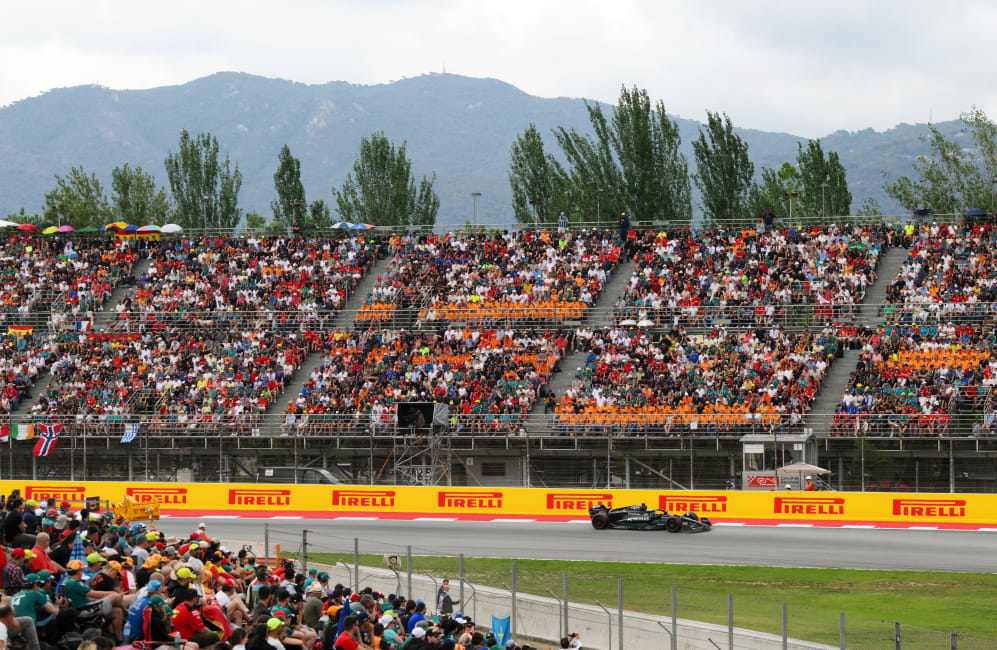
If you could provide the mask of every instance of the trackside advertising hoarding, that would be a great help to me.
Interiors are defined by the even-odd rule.
[[[26,499],[80,501],[89,496],[119,502],[128,496],[143,504],[157,499],[163,514],[174,516],[222,514],[248,516],[298,515],[308,517],[364,515],[378,515],[385,518],[438,517],[465,519],[523,518],[557,521],[587,519],[589,506],[601,503],[615,507],[644,503],[650,509],[658,508],[674,512],[691,511],[717,522],[792,522],[887,523],[944,527],[997,525],[997,494],[926,494],[882,493],[607,490],[385,486],[135,483],[116,482],[0,481],[0,491],[6,494],[17,488]]]

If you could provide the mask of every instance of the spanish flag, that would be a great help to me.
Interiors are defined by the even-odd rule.
[[[13,334],[17,336],[21,336],[33,333],[33,326],[27,326],[11,325],[8,330],[8,334]]]

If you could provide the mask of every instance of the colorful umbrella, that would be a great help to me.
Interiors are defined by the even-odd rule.
[[[161,232],[161,227],[154,225],[148,225],[138,228],[137,232],[141,233],[154,232]]]
[[[369,228],[370,227],[366,225],[368,224],[358,223],[359,224],[354,224],[350,225],[349,229],[354,230],[365,230]]]
[[[68,225],[63,225],[58,228],[58,232],[63,233],[74,232],[75,230],[72,226]]]
[[[351,228],[351,224],[346,222],[341,221],[333,225],[332,228],[337,229],[347,229]]]
[[[17,229],[28,232],[36,232],[37,230],[34,224],[26,223],[17,226]]]
[[[135,225],[128,224],[122,229],[126,232],[134,232],[138,231],[139,227]]]
[[[125,222],[114,222],[104,226],[101,230],[106,231],[125,230],[129,224]]]
[[[21,224],[17,224],[17,223],[4,220],[0,220],[0,228],[12,227],[16,227]]]
[[[176,224],[166,224],[160,229],[162,233],[178,233],[183,231],[182,227]]]
[[[94,233],[99,232],[99,228],[91,227],[87,226],[89,227],[83,227],[76,231],[76,232],[81,233]]]
[[[42,234],[47,235],[53,234],[59,232],[59,228],[56,226],[48,226],[41,231]]]

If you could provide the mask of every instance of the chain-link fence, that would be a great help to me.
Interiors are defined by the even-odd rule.
[[[997,638],[987,638],[836,611],[822,606],[819,590],[801,600],[786,602],[766,598],[767,584],[757,584],[757,594],[735,596],[683,585],[656,584],[629,573],[624,577],[609,578],[563,567],[563,563],[531,563],[527,566],[512,560],[443,556],[431,547],[405,545],[397,541],[354,537],[345,527],[341,535],[267,525],[263,540],[256,544],[256,551],[269,557],[292,557],[305,569],[316,566],[330,574],[330,581],[358,590],[366,588],[425,601],[430,612],[438,613],[443,579],[449,579],[449,591],[457,612],[470,617],[483,628],[490,628],[492,617],[510,617],[513,639],[554,643],[567,634],[580,633],[584,647],[607,650],[629,648],[869,648],[924,649],[961,648],[980,649],[997,647]],[[893,603],[897,618],[907,614],[901,597]],[[860,609],[862,595],[856,595],[856,609]]]

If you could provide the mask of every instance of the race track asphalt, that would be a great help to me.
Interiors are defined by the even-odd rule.
[[[711,532],[696,534],[671,534],[661,531],[596,531],[586,523],[578,523],[357,520],[270,520],[206,517],[201,519],[165,518],[158,527],[169,535],[187,535],[203,520],[209,537],[231,542],[263,542],[265,523],[269,526],[270,544],[280,543],[284,552],[300,550],[302,528],[308,530],[309,552],[353,552],[354,536],[360,539],[360,553],[405,555],[407,545],[411,545],[413,554],[536,559],[583,560],[698,564],[974,572],[997,572],[997,532],[978,531],[717,526]]]

